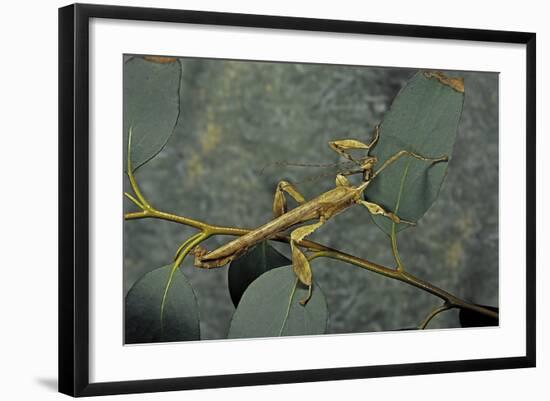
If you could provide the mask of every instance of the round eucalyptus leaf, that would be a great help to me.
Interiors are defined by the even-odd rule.
[[[385,115],[380,126],[380,138],[370,153],[378,158],[377,169],[399,151],[406,150],[430,158],[437,158],[443,156],[451,157],[464,99],[464,84],[459,78],[450,79],[440,74],[421,71],[415,74],[395,98],[390,109]],[[378,204],[388,211],[395,213],[402,219],[414,222],[418,221],[431,206],[437,197],[446,174],[449,162],[432,163],[409,156],[404,156],[390,164],[375,178],[364,193],[366,199]],[[378,215],[372,217],[377,225],[387,234],[391,234],[392,220]],[[400,222],[396,227],[397,231],[411,226]]]
[[[230,265],[228,271],[228,285],[233,304],[237,306],[244,292],[252,282],[265,272],[277,267],[290,265],[291,261],[274,248],[266,241],[257,245],[243,256],[233,261]]]
[[[196,340],[200,340],[199,317],[198,304],[193,290],[189,282],[182,272],[178,268],[174,273],[166,296],[161,322],[161,306],[172,268],[172,264],[154,270],[146,274],[131,288],[126,297],[125,310],[125,344]]]
[[[250,285],[244,293],[231,321],[228,338],[249,338],[323,334],[326,330],[328,318],[326,299],[320,287],[314,283],[312,297],[305,305],[301,305],[299,301],[307,297],[308,290],[298,282],[291,266],[285,266],[270,270],[263,274]]]
[[[180,62],[168,63],[157,63],[146,60],[141,57],[133,57],[124,63],[123,79],[124,85],[124,128],[126,144],[128,140],[128,133],[131,126],[132,130],[132,143],[131,147],[132,165],[135,170],[147,162],[160,152],[172,134],[176,125],[180,111],[180,91],[182,68]],[[126,159],[127,146],[124,146]]]

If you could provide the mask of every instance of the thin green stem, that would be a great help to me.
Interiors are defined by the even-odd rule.
[[[175,267],[179,267],[189,252],[196,246],[202,242],[210,237],[210,234],[206,233],[202,232],[204,233],[199,233],[194,236],[192,237],[194,237],[183,250],[178,256],[174,262]]]
[[[399,254],[397,244],[396,223],[392,222],[391,236],[390,236],[392,252],[397,265],[396,269],[400,272],[404,272],[404,267]]]
[[[127,160],[127,173],[132,189],[142,205],[143,205],[143,209],[147,209],[151,208],[151,206],[142,194],[138,186],[134,175],[132,162],[131,157],[132,130],[132,126],[129,129],[128,137]]]
[[[380,265],[357,257],[334,249],[327,248],[326,250],[318,251],[309,256],[309,261],[319,257],[325,257],[341,261],[358,266],[365,269],[392,279],[399,279],[400,275],[397,270]]]
[[[130,194],[126,192],[124,192],[124,195],[130,200],[137,206],[141,209],[145,208],[144,207],[137,199]]]
[[[176,261],[182,251],[189,243],[197,238],[202,235],[202,232],[198,233],[197,233],[190,237],[185,240],[178,248],[176,252],[174,257],[174,261]]]
[[[391,236],[391,244],[392,252],[396,262],[398,272],[404,272],[404,267],[402,262],[398,251],[397,242],[396,223],[392,221]],[[398,214],[401,198],[403,192],[405,180],[408,174],[410,164],[410,160],[407,163],[401,179],[396,205],[394,211],[395,215],[399,215]]]
[[[418,328],[422,330],[425,329],[431,320],[440,313],[447,310],[454,308],[455,306],[452,305],[447,303],[444,303],[444,304],[432,310],[423,320],[419,325]]]
[[[293,288],[291,292],[289,300],[284,318],[280,329],[279,336],[282,336],[283,331],[290,312],[291,307],[292,303],[292,298],[293,300],[298,284],[298,278],[296,278],[294,284]]]
[[[163,329],[163,325],[164,311],[166,303],[168,292],[171,286],[173,279],[175,273],[189,252],[197,245],[201,242],[208,238],[208,235],[201,233],[197,233],[188,239],[187,245],[181,252],[174,262],[171,270],[169,276],[167,283],[165,287],[161,303],[160,314],[160,318],[161,332]]]

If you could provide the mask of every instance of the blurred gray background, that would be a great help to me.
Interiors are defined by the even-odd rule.
[[[380,122],[398,91],[416,71],[407,69],[189,59],[182,59],[181,116],[174,133],[161,153],[136,173],[144,194],[156,208],[219,225],[253,228],[270,220],[273,194],[277,182],[282,179],[293,181],[308,199],[334,186],[334,170],[280,166],[276,162],[329,163],[340,161],[327,145],[328,140],[349,137],[368,141],[376,124]],[[480,304],[498,306],[498,73],[454,72],[448,74],[465,78],[465,102],[453,155],[439,198],[415,228],[406,230],[399,235],[400,255],[408,271],[464,299]],[[416,326],[432,308],[441,304],[440,299],[408,285],[347,264],[320,258],[312,263],[314,277],[325,293],[329,310],[329,334],[389,330]],[[169,263],[181,242],[196,231],[181,225],[148,219],[124,222],[124,295],[144,273]],[[357,207],[338,215],[311,236],[312,240],[388,266],[393,266],[389,239],[373,224],[365,208]],[[225,338],[234,309],[227,287],[227,267],[206,271],[192,266],[192,258],[184,261],[183,270],[195,289],[200,307],[202,340]],[[458,327],[457,311],[441,313],[431,322],[430,328]],[[205,244],[209,250],[228,241],[231,237],[215,237]],[[124,200],[124,211],[136,211],[134,204]],[[275,245],[288,256],[288,245]]]

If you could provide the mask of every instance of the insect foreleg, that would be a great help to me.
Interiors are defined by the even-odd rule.
[[[430,162],[433,164],[440,162],[448,162],[448,156],[446,155],[438,157],[432,158],[428,157],[406,150],[401,150],[390,156],[374,174],[373,177],[375,177],[382,171],[390,165],[399,159],[404,156],[408,156],[413,157],[419,160]]]
[[[370,143],[366,144],[360,141],[353,139],[346,139],[331,141],[328,143],[330,148],[343,157],[355,163],[360,165],[361,163],[352,157],[348,150],[365,150],[369,151],[373,147],[375,146],[379,138],[379,129],[376,125],[374,137]]]
[[[275,218],[280,216],[287,212],[287,203],[285,193],[289,195],[300,204],[305,203],[305,199],[296,189],[293,185],[286,181],[280,181],[277,186],[274,197],[273,206],[273,213]]]

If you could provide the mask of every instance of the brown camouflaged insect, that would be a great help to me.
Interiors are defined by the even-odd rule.
[[[390,157],[376,170],[374,168],[378,161],[376,157],[369,154],[378,141],[379,135],[379,129],[377,125],[373,140],[367,144],[354,139],[333,140],[328,143],[331,149],[355,164],[359,168],[336,174],[336,187],[308,201],[300,194],[292,184],[286,181],[280,181],[276,187],[273,205],[274,219],[242,236],[210,252],[198,245],[194,250],[195,260],[194,265],[201,268],[214,268],[223,266],[245,253],[254,245],[295,226],[316,219],[316,223],[301,226],[293,229],[290,234],[291,253],[293,269],[299,281],[309,287],[308,296],[299,302],[304,306],[311,297],[312,285],[312,273],[308,259],[299,247],[299,242],[319,228],[328,220],[339,213],[356,204],[360,204],[366,207],[371,214],[384,216],[396,223],[405,223],[414,225],[415,223],[404,220],[375,203],[364,200],[362,194],[373,179],[392,163],[404,156],[409,156],[424,161],[433,163],[448,161],[448,156],[433,158],[426,157],[410,151],[404,150],[399,151]],[[289,195],[299,203],[297,207],[287,212],[285,193]],[[362,182],[354,187],[345,176],[362,173]],[[349,150],[367,150],[366,156],[359,159],[352,158]]]

